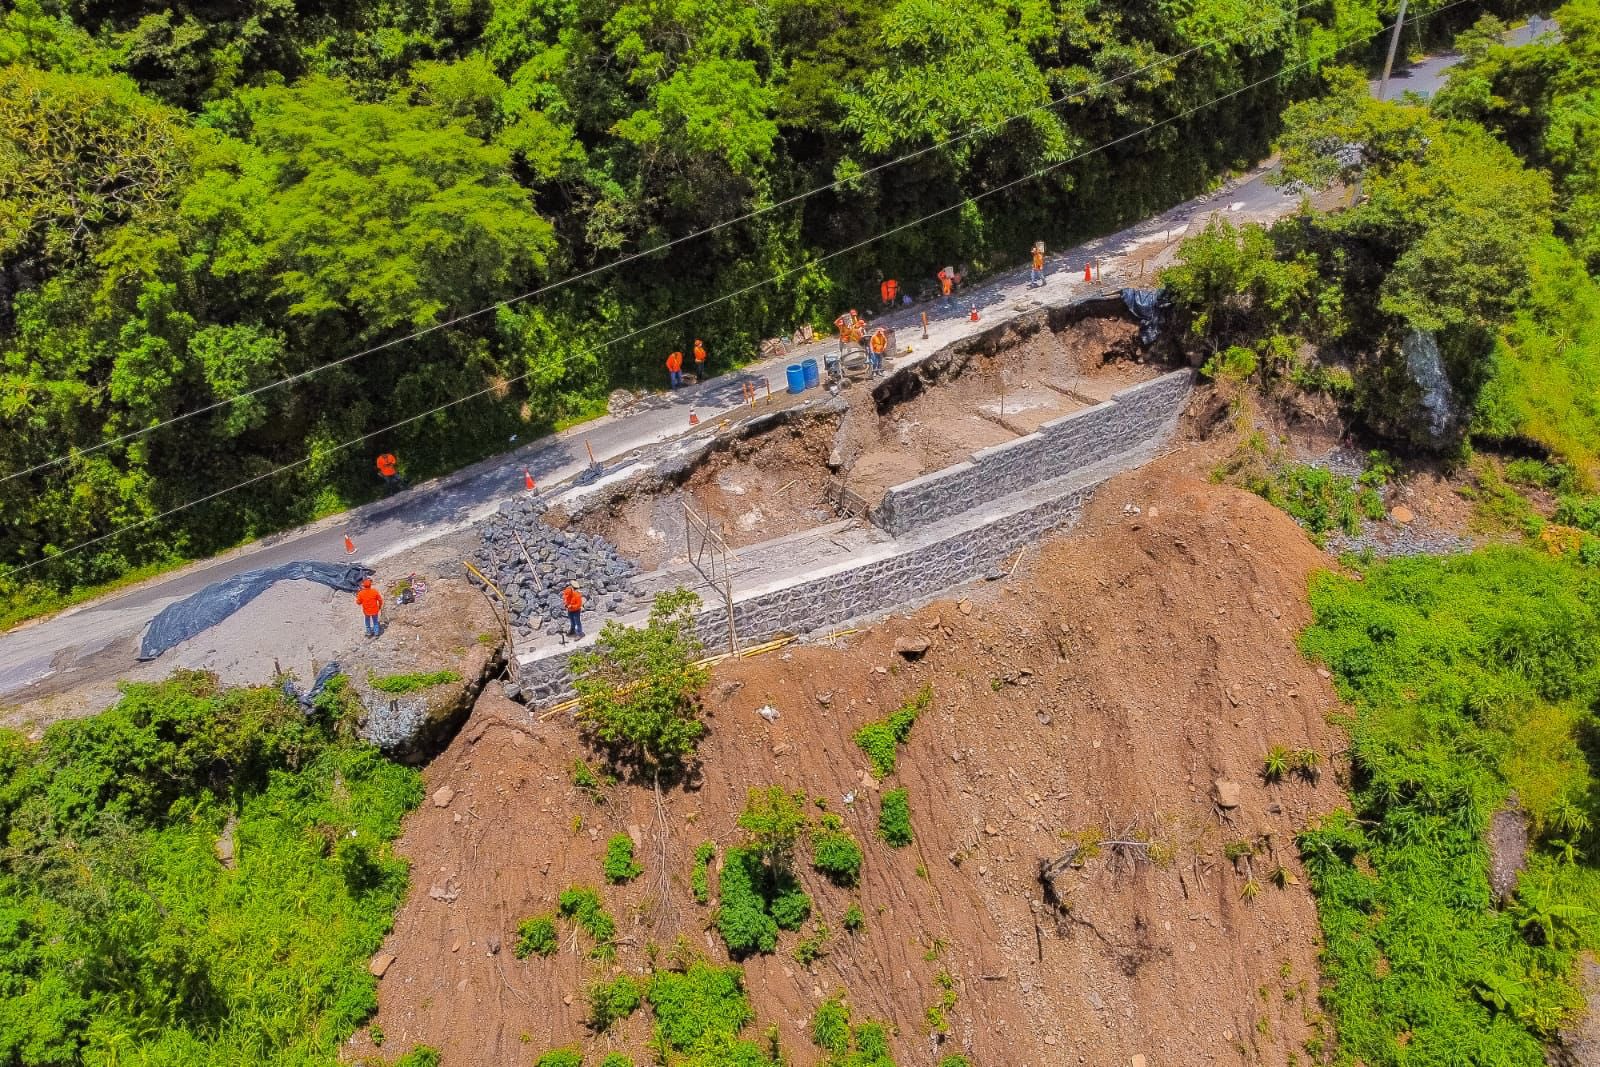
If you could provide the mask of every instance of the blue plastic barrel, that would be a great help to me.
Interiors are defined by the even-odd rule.
[[[807,358],[802,363],[805,388],[810,388],[818,385],[820,380],[818,365],[816,360]]]
[[[806,384],[804,368],[799,364],[787,365],[786,372],[789,393],[797,394],[804,391]]]

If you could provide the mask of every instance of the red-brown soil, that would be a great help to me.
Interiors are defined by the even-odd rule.
[[[594,978],[647,971],[647,943],[669,947],[680,934],[717,960],[725,953],[688,887],[692,850],[703,839],[731,845],[746,788],[776,782],[828,799],[867,848],[861,888],[840,891],[804,867],[801,876],[833,934],[827,955],[807,968],[791,958],[798,934],[784,934],[777,954],[745,963],[756,1020],[749,1037],[775,1023],[791,1063],[817,1063],[807,1027],[820,999],[844,990],[859,1017],[890,1021],[898,1063],[924,1065],[936,1059],[924,1012],[937,998],[936,973],[949,969],[958,998],[942,1053],[961,1050],[986,1067],[1073,1064],[1281,1063],[1299,1049],[1316,1021],[1318,923],[1291,839],[1309,819],[1341,802],[1332,756],[1344,743],[1326,720],[1337,704],[1329,682],[1296,652],[1295,635],[1308,623],[1307,577],[1327,562],[1288,518],[1252,496],[1193,478],[1191,452],[1122,476],[1101,490],[1077,531],[1028,555],[1011,580],[978,586],[850,637],[844,646],[804,645],[717,668],[708,691],[702,775],[692,787],[664,791],[660,816],[650,789],[619,784],[600,806],[571,784],[570,764],[584,752],[566,715],[532,723],[526,709],[486,696],[452,746],[425,771],[430,792],[449,784],[455,798],[412,814],[397,849],[412,862],[414,887],[384,948],[397,957],[381,980],[379,1017],[389,1051],[431,1043],[452,1067],[525,1063],[545,1048],[572,1042],[649,1062],[647,1010],[600,1038],[585,1031],[583,989]],[[850,736],[865,721],[885,715],[926,681],[936,694],[885,786],[908,787],[917,843],[894,851],[873,836],[879,795]],[[593,964],[567,936],[555,957],[518,962],[510,952],[519,919],[553,909],[559,891],[577,883],[599,886],[622,935],[616,965]],[[1069,834],[1131,830],[1171,852],[1159,862],[1116,863],[1110,850],[1055,879],[1068,910],[1056,914],[1042,901],[1038,865],[1065,852]],[[1270,746],[1316,749],[1330,768],[1318,782],[1263,783],[1262,756]],[[634,831],[647,873],[626,887],[604,887],[600,863],[607,836]],[[1222,856],[1225,845],[1253,841],[1258,897],[1244,900],[1245,874]],[[927,637],[932,647],[915,663],[893,652],[898,636]],[[838,919],[852,899],[866,911],[866,929],[850,936]],[[1238,785],[1238,807],[1222,809],[1213,798],[1217,778]],[[1294,881],[1280,890],[1268,875],[1280,862]],[[770,702],[782,715],[770,725],[755,710]]]

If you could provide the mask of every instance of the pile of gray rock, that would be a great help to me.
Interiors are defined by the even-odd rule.
[[[567,620],[562,594],[569,582],[580,591],[597,630],[600,615],[629,613],[641,604],[632,579],[639,572],[636,564],[621,555],[615,545],[597,536],[553,528],[541,520],[546,505],[531,494],[503,504],[498,513],[479,524],[480,545],[474,554],[474,562],[506,595],[511,616],[522,636],[563,631]]]

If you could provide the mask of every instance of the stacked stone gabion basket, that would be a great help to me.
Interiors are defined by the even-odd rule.
[[[562,593],[569,583],[577,587],[586,600],[585,610],[598,629],[599,615],[624,613],[638,606],[632,578],[639,570],[633,562],[621,556],[616,547],[601,537],[555,529],[541,520],[546,505],[536,497],[528,496],[504,503],[497,514],[478,525],[481,542],[474,555],[474,562],[506,595],[511,616],[521,635],[556,633],[567,625]]]

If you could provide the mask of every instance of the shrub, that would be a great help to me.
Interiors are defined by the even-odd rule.
[[[952,1053],[941,1058],[938,1062],[938,1067],[972,1067],[971,1061],[964,1055]]]
[[[635,980],[626,975],[621,975],[609,982],[597,982],[590,985],[586,995],[589,1006],[589,1018],[586,1024],[596,1032],[606,1032],[617,1020],[629,1017],[639,1006],[642,999],[642,989]]]
[[[854,933],[864,927],[864,915],[858,903],[852,901],[845,911],[841,919],[841,924],[846,931]]]
[[[792,931],[800,928],[809,917],[812,909],[812,899],[796,886],[774,896],[770,903],[770,914],[780,929]]]
[[[863,854],[860,844],[838,815],[824,814],[812,835],[812,865],[837,885],[853,886],[858,883]]]
[[[849,1023],[849,1010],[840,997],[836,996],[819,1005],[813,1017],[811,1035],[814,1044],[835,1056],[843,1056],[849,1052],[851,1039]]]
[[[603,866],[605,877],[611,884],[621,884],[631,880],[643,872],[642,866],[636,862],[634,855],[634,842],[628,833],[617,833],[609,839]]]
[[[898,709],[885,719],[870,722],[862,726],[853,738],[872,764],[875,776],[881,780],[894,771],[897,760],[897,746],[905,743],[917,718],[932,704],[932,685],[924,685]]]
[[[719,967],[698,959],[682,971],[658,971],[653,977],[646,995],[655,1014],[655,1030],[657,1042],[676,1053],[690,1053],[703,1049],[708,1043],[718,1040],[732,1041],[753,1016],[743,985],[743,970],[735,965]]]
[[[625,1054],[618,1052],[610,1052],[601,1060],[600,1067],[634,1067],[632,1060]]]
[[[558,938],[553,915],[541,915],[523,921],[518,927],[514,955],[519,959],[524,959],[531,955],[548,956],[554,953],[558,947]]]
[[[710,863],[714,859],[716,850],[714,842],[707,841],[701,843],[696,850],[691,875],[691,889],[696,902],[703,905],[708,903],[710,896],[709,873]]]
[[[773,785],[764,789],[750,788],[747,793],[747,803],[737,821],[739,827],[749,833],[764,862],[774,875],[786,869],[791,861],[794,845],[808,824],[804,793],[786,791],[781,786]]]
[[[912,843],[913,839],[908,800],[908,793],[906,789],[900,788],[888,791],[882,794],[878,825],[879,836],[892,847],[903,847]]]
[[[832,933],[825,923],[819,922],[815,925],[812,935],[799,941],[794,948],[794,959],[804,966],[808,966],[816,960],[826,955],[828,941]]]
[[[764,877],[760,856],[754,849],[730,848],[725,852],[719,886],[721,901],[717,916],[718,929],[732,955],[738,957],[757,951],[769,953],[775,950],[778,926],[767,912],[765,898],[759,888]]]
[[[615,924],[595,890],[589,887],[573,887],[561,893],[558,902],[559,913],[564,917],[574,919],[588,934],[594,943],[591,953],[595,958],[608,959],[616,953],[612,942],[615,936]]]
[[[698,695],[708,675],[696,662],[704,650],[694,631],[693,617],[700,598],[690,591],[680,589],[658,594],[646,626],[635,628],[608,620],[592,651],[575,653],[572,662],[579,703],[575,716],[585,737],[643,773],[672,772],[693,755],[704,732]]]

